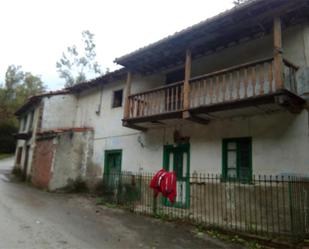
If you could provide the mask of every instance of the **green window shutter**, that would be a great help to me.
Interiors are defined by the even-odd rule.
[[[222,161],[223,165],[222,170],[222,174],[225,179],[245,181],[246,182],[250,181],[252,177],[252,138],[233,138],[231,139],[223,139],[222,148]]]

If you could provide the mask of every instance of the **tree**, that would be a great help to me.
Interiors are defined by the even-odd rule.
[[[0,85],[0,153],[3,152],[7,153],[14,152],[15,144],[15,140],[13,136],[13,133],[17,132],[17,127],[18,123],[14,114],[17,109],[22,105],[23,105],[27,98],[33,95],[39,94],[45,91],[45,87],[40,77],[33,74],[29,72],[23,72],[21,66],[10,65],[7,69],[5,75],[5,79],[4,84]]]
[[[8,120],[5,121],[1,121],[0,124],[0,154],[3,153],[12,153],[15,151],[16,141],[13,135],[15,133],[19,130],[15,124]]]
[[[9,65],[5,74],[5,78],[4,87],[0,87],[0,116],[2,119],[7,119],[14,118],[14,112],[25,102],[27,98],[33,95],[39,94],[45,91],[45,87],[40,77],[33,74],[29,72],[23,72],[21,66]]]
[[[82,40],[84,45],[82,54],[80,53],[75,45],[67,47],[67,51],[62,53],[62,56],[59,61],[56,62],[56,67],[60,77],[65,80],[65,86],[68,87],[72,86],[72,85],[80,83],[86,80],[88,76],[102,75],[101,67],[96,60],[96,54],[95,50],[96,46],[94,42],[94,34],[87,30],[82,32]]]
[[[237,6],[249,0],[235,0],[233,1],[234,5],[236,5]]]
[[[40,77],[29,72],[27,72],[24,74],[23,83],[19,85],[16,89],[16,93],[18,94],[18,97],[24,100],[29,97],[35,95],[43,93],[46,89]]]
[[[21,69],[21,66],[9,65],[6,71],[5,76],[5,81],[3,86],[1,86],[0,91],[0,120],[4,121],[8,119],[11,119],[13,115],[12,114],[14,111],[14,107],[12,107],[15,103],[14,104],[16,97],[16,89],[23,79],[24,77],[24,73]]]
[[[15,98],[14,90],[15,90],[18,85],[19,84],[20,84],[24,77],[24,73],[21,69],[21,66],[9,65],[5,74],[5,83],[6,93],[5,100],[7,100],[7,101]]]

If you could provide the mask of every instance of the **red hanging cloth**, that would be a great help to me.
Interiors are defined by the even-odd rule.
[[[150,187],[155,190],[154,191],[154,196],[157,197],[159,192],[161,192],[163,196],[167,197],[171,203],[175,203],[175,197],[177,196],[176,183],[177,181],[175,172],[168,172],[164,169],[161,169],[155,174],[150,183]]]

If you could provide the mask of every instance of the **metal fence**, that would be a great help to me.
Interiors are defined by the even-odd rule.
[[[265,237],[278,238],[283,238],[291,240],[300,240],[309,236],[309,180],[304,178],[285,176],[253,176],[250,182],[232,179],[223,179],[220,175],[200,174],[193,174],[184,181],[177,182],[177,194],[176,203],[172,204],[165,198],[161,196],[154,198],[153,191],[149,186],[153,173],[142,173],[122,172],[119,174],[105,175],[103,180],[104,184],[104,201],[121,205],[136,213],[149,214],[172,219],[179,219],[202,225],[238,232],[248,233]]]

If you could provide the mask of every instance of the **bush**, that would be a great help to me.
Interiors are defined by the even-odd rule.
[[[22,170],[20,170],[22,169],[18,167],[14,167],[12,170],[11,174],[17,178],[15,179],[21,180],[25,180],[25,177]]]
[[[99,195],[104,194],[104,184],[102,180],[100,181],[99,181],[95,184],[94,189],[94,193]]]
[[[74,192],[82,193],[83,192],[88,192],[88,188],[86,183],[85,181],[81,179],[78,179],[74,182],[73,187]]]
[[[67,181],[66,185],[64,187],[58,188],[54,190],[52,190],[52,192],[69,193],[88,193],[89,191],[88,187],[86,183],[82,178],[78,177],[79,178],[73,179],[69,178]]]
[[[7,153],[7,154],[16,152],[15,151],[16,145],[16,140],[13,135],[15,132],[16,134],[18,130],[17,128],[13,123],[7,122],[3,122],[1,123],[0,124],[0,153]]]

